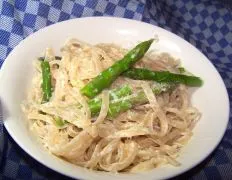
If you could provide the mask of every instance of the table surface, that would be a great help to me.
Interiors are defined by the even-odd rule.
[[[232,100],[232,12],[230,8],[232,7],[232,2],[227,0],[29,0],[1,0],[0,5],[0,67],[11,50],[22,40],[32,33],[42,28],[55,23],[69,19],[90,16],[112,16],[133,19],[146,22],[157,25],[178,35],[186,40],[196,47],[207,56],[217,69],[222,77],[228,90],[230,101]],[[0,121],[0,178],[7,179],[70,179],[47,168],[36,161],[24,152],[14,141],[5,130],[1,119]],[[232,118],[230,113],[230,120],[224,137],[217,149],[204,161],[199,165],[186,173],[173,179],[232,179]]]

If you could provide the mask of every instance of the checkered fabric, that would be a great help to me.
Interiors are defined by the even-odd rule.
[[[7,56],[14,47],[22,40],[32,33],[42,28],[51,24],[69,19],[90,16],[112,16],[128,18],[146,22],[162,27],[184,38],[201,51],[212,61],[221,75],[225,83],[229,93],[230,101],[232,101],[232,12],[230,8],[232,7],[232,2],[228,0],[28,0],[0,0],[0,67]],[[0,179],[69,179],[45,167],[33,159],[28,155],[13,141],[4,128],[1,120],[0,121]],[[222,141],[214,153],[198,166],[175,179],[232,179],[232,117],[230,113],[230,121],[225,135]],[[0,118],[2,118],[0,110]]]

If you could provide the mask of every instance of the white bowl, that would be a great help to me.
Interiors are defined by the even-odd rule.
[[[163,179],[172,177],[182,173],[197,165],[207,157],[216,147],[222,138],[226,129],[229,118],[229,104],[228,95],[224,84],[219,74],[209,60],[193,46],[179,37],[165,30],[158,27],[136,21],[118,18],[100,17],[92,17],[90,18],[83,18],[66,21],[44,28],[33,34],[24,40],[12,51],[3,64],[0,74],[0,98],[3,108],[4,120],[4,124],[9,133],[16,142],[31,156],[46,166],[60,173],[74,178],[87,179],[99,179],[103,180],[114,179],[125,179],[129,180],[148,179]],[[140,174],[116,174],[100,172],[93,172],[66,162],[48,153],[36,140],[34,136],[29,132],[27,124],[23,117],[20,107],[21,102],[25,99],[28,86],[31,82],[33,71],[32,61],[44,51],[46,47],[53,47],[58,52],[60,48],[64,43],[67,38],[74,37],[93,44],[102,42],[111,43],[116,43],[128,48],[140,41],[146,40],[154,36],[156,33],[160,39],[159,43],[154,43],[151,48],[161,51],[169,52],[173,55],[180,58],[184,66],[188,70],[196,75],[201,77],[204,81],[203,87],[196,89],[192,96],[192,102],[202,113],[202,118],[195,128],[193,137],[182,151],[181,155],[177,160],[182,163],[180,167],[173,167],[168,165],[164,167],[157,168],[151,171]]]

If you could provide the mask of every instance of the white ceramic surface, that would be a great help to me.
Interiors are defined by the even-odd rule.
[[[46,166],[61,173],[74,178],[100,180],[119,179],[135,180],[144,179],[163,179],[172,177],[182,173],[195,166],[202,161],[213,151],[220,141],[223,136],[227,126],[229,114],[229,104],[227,92],[223,82],[219,74],[207,58],[194,47],[184,40],[177,36],[165,30],[158,27],[136,21],[116,18],[94,17],[89,18],[82,18],[63,22],[44,28],[33,34],[21,42],[10,54],[5,61],[0,71],[0,100],[2,104],[4,113],[4,124],[9,133],[12,137],[27,153]],[[74,37],[93,44],[102,42],[109,43],[116,43],[128,48],[131,47],[140,41],[146,40],[158,34],[160,41],[152,45],[152,49],[168,52],[175,56],[180,58],[184,67],[204,80],[204,86],[195,90],[192,96],[192,102],[202,113],[202,118],[194,130],[194,136],[188,144],[183,150],[181,156],[177,159],[183,164],[179,167],[168,166],[157,168],[152,171],[140,174],[124,174],[98,173],[81,168],[59,159],[45,151],[38,143],[28,130],[28,127],[24,119],[20,108],[20,104],[25,97],[29,83],[30,84],[33,72],[32,62],[43,52],[46,47],[53,47],[57,52],[67,38]]]

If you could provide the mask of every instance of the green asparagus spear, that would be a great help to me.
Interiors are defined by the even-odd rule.
[[[67,121],[66,121],[59,117],[55,117],[55,125],[58,127],[63,127],[66,123],[67,125]]]
[[[127,85],[125,85],[119,88],[113,89],[115,90],[110,91],[110,100],[114,100],[130,95],[132,92],[131,88]],[[95,98],[88,101],[88,105],[90,109],[91,113],[91,116],[95,116],[96,115],[100,112],[102,101],[102,99],[98,97],[95,97]]]
[[[139,80],[153,80],[159,82],[166,82],[181,83],[190,86],[200,86],[204,83],[203,82],[199,77],[193,76],[189,76],[181,74],[177,74],[171,73],[167,71],[152,71],[147,69],[133,68],[123,73],[124,76],[134,79]]]
[[[133,107],[132,103],[128,100],[123,100],[118,102],[112,103],[110,103],[108,112],[107,116],[111,119],[114,118],[122,112],[124,112],[132,108]]]
[[[186,72],[185,68],[183,67],[179,67],[178,69],[180,74],[182,74]]]
[[[42,84],[43,98],[42,102],[46,102],[49,101],[50,97],[52,96],[52,92],[51,77],[50,67],[49,62],[45,61],[41,61],[42,77]]]
[[[122,112],[124,112],[132,108],[133,106],[147,103],[148,101],[148,100],[143,90],[142,90],[137,93],[138,94],[128,96],[120,99],[120,100],[113,102],[115,101],[111,101],[109,105],[108,117],[110,118],[114,118]],[[156,83],[154,87],[152,87],[152,89],[153,93],[157,95],[163,92],[165,92],[175,87],[175,84],[171,83]]]
[[[122,86],[124,87],[113,89],[110,93],[110,102],[109,106],[108,117],[115,117],[120,113],[132,108],[134,105],[143,104],[147,102],[148,102],[146,96],[143,91],[141,91],[134,95],[131,95],[132,91],[130,87],[127,85]],[[98,115],[101,109],[101,105],[102,101],[100,97],[96,97],[88,101],[88,104],[91,114],[92,117]],[[170,83],[154,83],[152,88],[153,92],[157,95],[163,92],[165,92],[175,87],[175,85]]]
[[[133,49],[126,54],[123,58],[115,63],[110,67],[102,72],[85,86],[81,89],[81,93],[86,96],[90,98],[92,98],[98,94],[104,89],[110,86],[112,83],[119,75],[127,70],[133,65],[140,59],[142,58],[149,48],[152,43],[154,39],[150,39],[139,44]]]

